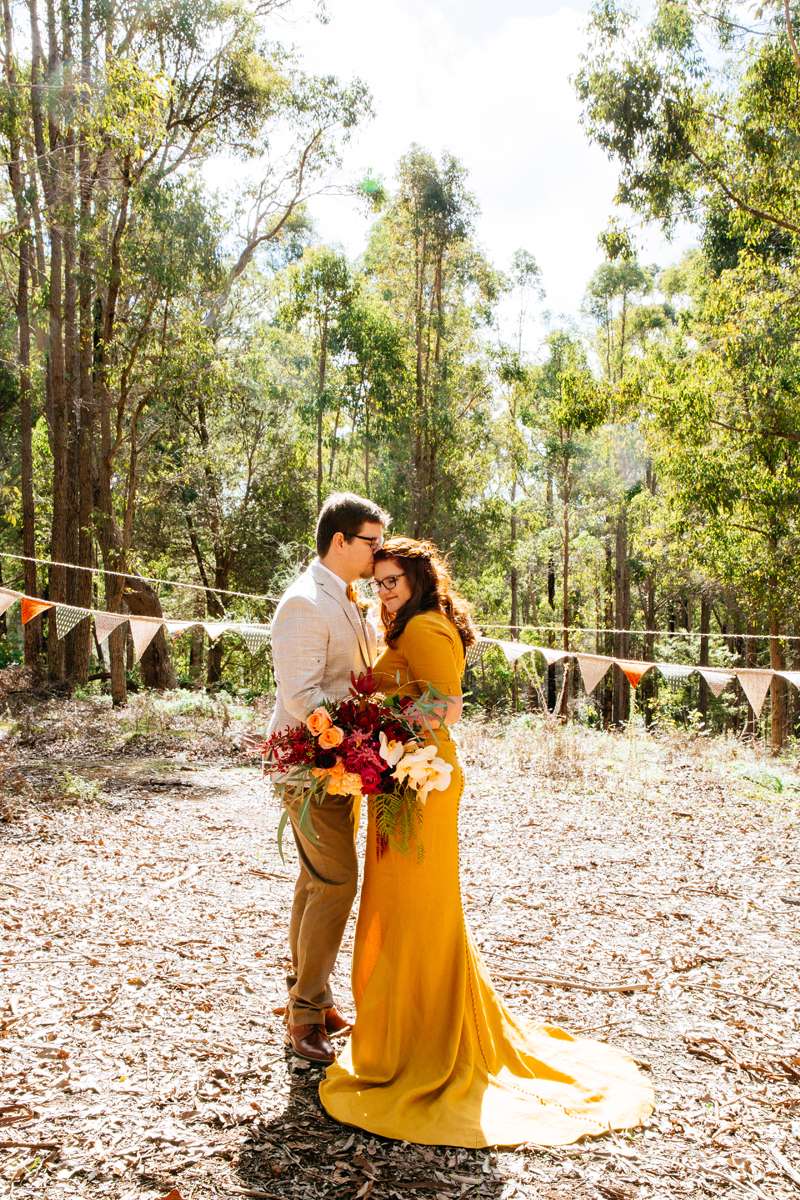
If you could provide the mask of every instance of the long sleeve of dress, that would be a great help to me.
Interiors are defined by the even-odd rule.
[[[416,685],[422,692],[429,684],[445,695],[454,698],[462,696],[461,677],[463,669],[463,654],[460,638],[454,625],[439,611],[417,614],[409,623],[398,641],[398,647],[408,663],[409,683]]]

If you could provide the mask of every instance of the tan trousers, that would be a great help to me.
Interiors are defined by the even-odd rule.
[[[321,806],[312,801],[310,816],[317,839],[316,845],[299,828],[299,817],[302,795],[293,790],[283,789],[283,802],[288,810],[300,862],[300,872],[296,883],[289,932],[292,972],[287,976],[289,1020],[294,1024],[323,1024],[325,1010],[334,1004],[329,981],[357,890],[358,872],[355,844],[358,815],[351,797],[327,796]]]

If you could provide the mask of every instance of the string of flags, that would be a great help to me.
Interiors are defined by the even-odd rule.
[[[177,620],[87,609],[27,596],[23,593],[0,587],[0,616],[19,601],[21,608],[21,620],[24,625],[41,615],[55,609],[56,636],[60,639],[64,637],[84,619],[93,619],[97,641],[101,647],[115,629],[124,624],[128,623],[134,651],[134,663],[138,663],[147,648],[159,630],[164,629],[173,640],[192,628],[202,627],[212,642],[223,634],[230,633],[239,635],[250,652],[254,654],[268,644],[270,639],[268,626],[262,624],[230,621]]]
[[[548,666],[566,659],[576,659],[586,693],[591,694],[613,665],[620,669],[634,689],[654,669],[671,682],[680,681],[696,673],[702,677],[715,697],[719,697],[725,688],[737,679],[756,717],[760,715],[773,678],[783,678],[800,690],[800,671],[732,667],[728,669],[706,666],[623,659],[618,657],[568,651],[513,641],[482,637],[477,644],[478,655],[487,646],[497,646],[512,666],[527,654],[539,654]]]
[[[613,666],[621,670],[634,689],[651,670],[657,670],[667,681],[676,682],[697,674],[703,678],[714,696],[719,697],[725,688],[737,679],[756,717],[760,715],[773,678],[781,677],[800,690],[800,671],[733,667],[726,669],[716,667],[625,659],[611,656],[561,650],[522,642],[482,636],[472,650],[471,659],[490,647],[497,647],[512,666],[526,655],[539,655],[548,666],[566,659],[576,659],[586,693],[591,694]],[[21,608],[21,622],[25,624],[54,609],[56,636],[61,640],[84,619],[93,619],[97,641],[101,647],[115,629],[127,622],[134,650],[133,661],[137,664],[160,628],[174,639],[192,629],[202,628],[212,642],[227,633],[240,636],[252,655],[270,644],[269,626],[265,624],[219,620],[214,621],[160,618],[83,608],[44,600],[5,588],[0,588],[0,616],[18,602]]]

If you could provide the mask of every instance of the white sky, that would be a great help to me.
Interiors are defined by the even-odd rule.
[[[296,44],[306,70],[347,80],[360,76],[371,89],[376,116],[357,131],[345,153],[343,179],[353,183],[370,170],[391,186],[397,160],[415,141],[436,155],[450,150],[465,166],[480,208],[478,239],[494,265],[506,270],[517,247],[532,251],[542,269],[547,306],[556,322],[562,315],[577,318],[588,278],[600,260],[596,239],[612,213],[616,176],[614,166],[587,140],[579,121],[579,108],[570,79],[577,69],[590,4],[582,0],[567,4],[551,0],[328,0],[329,24],[313,20],[311,0],[299,0],[288,19],[280,18],[277,38]],[[364,249],[369,219],[355,199],[327,195],[313,201],[312,212],[320,237],[355,256]],[[663,265],[675,260],[691,239],[685,234],[670,246],[655,228],[638,232],[641,259]]]

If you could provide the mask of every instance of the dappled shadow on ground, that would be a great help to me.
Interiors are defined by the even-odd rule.
[[[317,1091],[323,1070],[297,1060],[287,1049],[285,1062],[290,1086],[281,1094],[286,1106],[279,1112],[253,1124],[234,1167],[243,1188],[277,1198],[338,1197],[368,1197],[372,1200],[409,1200],[413,1197],[456,1197],[467,1195],[484,1200],[500,1196],[509,1177],[499,1169],[497,1156],[493,1151],[421,1146],[375,1136],[333,1121],[322,1108]]]

